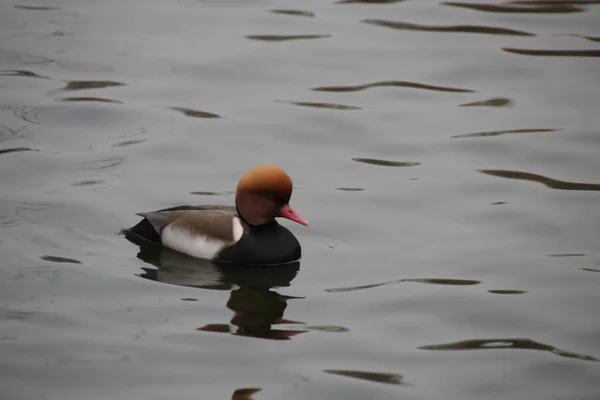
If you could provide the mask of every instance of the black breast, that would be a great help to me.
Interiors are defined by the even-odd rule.
[[[286,228],[275,222],[259,226],[251,227],[236,244],[225,248],[220,252],[216,260],[249,265],[272,265],[290,263],[301,258],[301,247],[298,241],[292,233]]]

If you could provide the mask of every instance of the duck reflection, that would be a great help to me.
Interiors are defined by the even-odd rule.
[[[283,319],[288,300],[298,298],[282,295],[271,289],[277,287],[287,287],[296,276],[300,266],[299,262],[272,267],[251,267],[219,263],[194,258],[142,239],[130,233],[124,233],[127,239],[140,247],[138,258],[157,268],[141,268],[144,272],[138,275],[146,279],[177,285],[207,289],[232,291],[226,305],[234,314],[230,324],[210,324],[197,328],[198,331],[229,333],[242,336],[278,340],[288,340],[297,335],[309,331],[305,329],[276,329],[277,325],[305,325],[304,322]]]

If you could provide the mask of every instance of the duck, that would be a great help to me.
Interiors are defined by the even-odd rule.
[[[274,165],[266,164],[250,169],[240,179],[235,190],[235,205],[184,205],[148,212],[136,213],[142,220],[127,230],[144,239],[195,258],[230,263],[259,266],[288,264],[298,261],[301,257],[301,245],[291,231],[277,222],[276,218],[281,217],[308,227],[308,222],[300,216],[289,204],[293,189],[292,180],[284,170]]]

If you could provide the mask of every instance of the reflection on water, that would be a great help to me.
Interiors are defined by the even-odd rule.
[[[60,263],[82,264],[82,262],[78,260],[70,258],[57,256],[47,255],[45,255],[40,257],[42,260],[51,262]]]
[[[295,16],[314,17],[315,15],[316,14],[310,11],[301,10],[289,9],[274,9],[269,11],[276,14],[292,15]]]
[[[110,169],[116,167],[120,165],[125,161],[125,157],[119,156],[115,156],[113,157],[109,157],[98,159],[99,160],[90,161],[84,164],[84,170],[96,171]]]
[[[367,158],[352,158],[352,160],[358,162],[373,165],[383,166],[390,167],[409,167],[421,165],[419,162],[399,161],[386,160]]]
[[[600,4],[600,0],[512,0],[512,2],[516,4],[535,5],[551,5],[549,6],[556,5],[587,5]]]
[[[78,187],[81,186],[90,186],[104,183],[104,181],[100,180],[86,180],[82,181],[79,181],[72,184],[72,186]]]
[[[58,101],[67,102],[97,102],[106,103],[123,104],[123,102],[118,100],[111,99],[98,97],[67,97],[63,98],[57,99]]]
[[[527,292],[523,290],[505,289],[494,289],[492,290],[488,290],[489,293],[496,294],[508,294],[506,295],[513,294],[524,294]]]
[[[496,4],[474,3],[466,3],[444,2],[440,4],[449,6],[460,7],[480,11],[495,13],[537,13],[544,14],[567,13],[572,13],[583,12],[584,9],[571,4],[566,4],[566,2],[558,1],[549,4],[542,1],[533,3],[528,6],[520,6],[516,4]]]
[[[447,87],[431,85],[414,82],[390,80],[391,81],[381,81],[359,85],[339,86],[334,86],[316,87],[311,90],[317,91],[340,92],[350,92],[361,91],[369,88],[378,87],[405,87],[410,88],[445,92],[468,93],[475,92],[472,90],[468,89]]]
[[[395,385],[400,385],[405,384],[402,375],[391,373],[364,371],[348,370],[328,369],[322,371],[327,373],[337,375],[374,382]]]
[[[8,76],[27,77],[36,78],[47,79],[51,79],[28,70],[0,70],[0,76]]]
[[[204,111],[181,107],[168,107],[171,109],[182,113],[186,116],[194,118],[221,118],[221,116],[220,115]]]
[[[61,90],[66,91],[72,91],[90,89],[97,89],[111,87],[125,86],[125,84],[121,82],[111,81],[71,81],[66,84],[66,86]]]
[[[475,280],[460,279],[428,278],[408,278],[406,279],[398,279],[379,283],[356,286],[325,289],[326,292],[349,292],[379,287],[381,286],[400,283],[411,282],[440,285],[461,286],[470,286],[478,284],[482,282]]]
[[[283,318],[288,301],[299,297],[284,296],[271,289],[277,287],[287,287],[296,276],[300,267],[300,262],[274,267],[251,267],[213,262],[192,257],[144,240],[129,232],[125,232],[126,238],[140,247],[138,258],[157,268],[143,268],[143,272],[139,276],[146,279],[176,285],[206,289],[231,291],[226,307],[235,313],[229,324],[217,323],[205,325],[196,329],[199,331],[225,333],[256,338],[279,340],[288,340],[294,336],[309,331],[304,326],[304,322],[294,321]],[[309,330],[336,332],[343,332],[345,328],[316,326]],[[284,324],[294,329],[282,329],[277,327]]]
[[[51,11],[58,10],[62,9],[59,7],[45,6],[41,6],[21,5],[14,5],[15,8],[20,9],[38,11]]]
[[[335,2],[338,4],[353,4],[357,3],[372,4],[389,4],[398,3],[406,0],[339,0]]]
[[[546,351],[562,357],[573,358],[588,361],[600,361],[596,358],[588,355],[570,352],[558,349],[555,347],[534,341],[535,340],[516,338],[518,339],[507,339],[502,338],[498,339],[482,339],[468,340],[450,343],[427,345],[418,347],[419,349],[428,350],[478,350],[501,349],[518,349]]]
[[[463,107],[484,106],[495,107],[504,107],[513,105],[513,103],[510,99],[506,98],[490,98],[492,99],[462,104],[458,106]],[[465,137],[464,135],[456,136],[457,137]],[[484,134],[479,136],[485,136]]]
[[[14,148],[10,148],[0,149],[0,155],[3,154],[18,152],[34,151],[38,151],[40,150],[33,149],[26,147],[16,147]]]
[[[600,191],[600,184],[592,183],[581,183],[558,180],[536,174],[521,171],[501,170],[480,170],[479,172],[489,175],[510,179],[538,182],[550,188],[560,190],[570,190],[593,191]]]
[[[308,107],[312,107],[328,109],[339,110],[360,110],[360,107],[338,104],[331,103],[311,102],[288,101],[284,100],[275,100],[276,102],[281,103],[285,103],[294,105],[299,106]]]
[[[288,340],[299,334],[307,332],[302,326],[305,322],[294,321],[283,319],[284,312],[287,306],[287,301],[292,298],[279,294],[264,287],[247,287],[231,291],[227,307],[235,313],[229,324],[210,324],[200,327],[198,331],[229,333],[240,336],[277,340]],[[276,326],[282,324],[295,326],[300,325],[299,329],[281,329]]]
[[[527,36],[536,36],[535,34],[523,31],[515,30],[506,28],[468,25],[431,26],[395,21],[380,19],[363,19],[361,22],[368,24],[401,30],[408,30],[434,32],[449,32],[470,33],[483,34],[504,35]]]
[[[600,50],[555,50],[533,49],[509,48],[502,48],[502,50],[511,53],[523,55],[536,56],[546,56],[569,57],[600,57]]]
[[[122,147],[131,145],[136,144],[142,143],[147,141],[147,139],[134,139],[132,140],[127,140],[119,142],[113,145],[113,147]]]
[[[331,34],[308,34],[286,35],[278,35],[273,34],[269,35],[247,35],[246,38],[253,40],[267,41],[276,42],[286,41],[299,40],[318,39],[331,37]]]
[[[583,267],[579,269],[585,271],[590,272],[600,272],[600,269],[591,268],[587,268]]]
[[[218,192],[204,191],[195,191],[189,193],[193,195],[208,196],[228,196],[232,195],[236,192],[234,191],[222,191]]]
[[[482,137],[488,137],[504,135],[509,134],[534,133],[553,132],[561,131],[561,129],[542,128],[540,129],[524,129],[506,130],[492,131],[480,132],[464,134],[453,136],[450,138],[459,138]]]

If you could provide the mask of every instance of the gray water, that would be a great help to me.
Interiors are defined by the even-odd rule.
[[[595,1],[446,3],[434,1],[162,1],[6,0],[0,6],[0,399],[131,399],[598,399],[600,395],[600,4]],[[179,204],[232,204],[234,187],[243,172],[261,163],[277,163],[293,177],[295,189],[291,204],[311,225],[307,228],[283,221],[303,243],[301,263],[276,269],[223,268],[131,242],[120,233],[140,219],[134,214]]]

